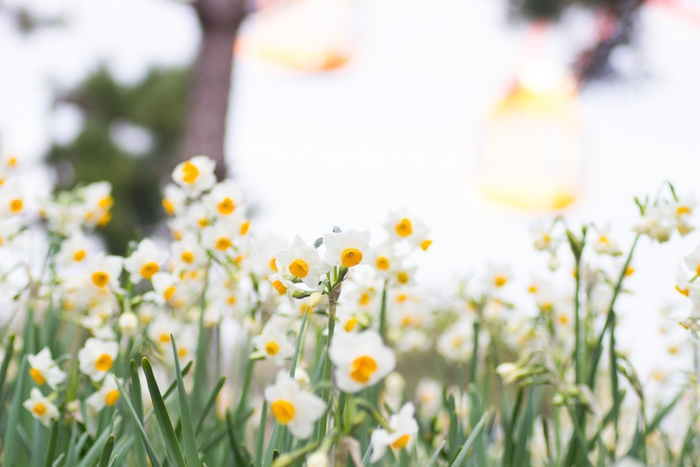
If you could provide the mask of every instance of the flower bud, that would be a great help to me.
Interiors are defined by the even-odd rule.
[[[548,267],[551,271],[555,271],[559,267],[560,263],[559,259],[555,256],[551,256],[551,257],[548,262]]]
[[[392,372],[386,377],[385,382],[385,387],[387,392],[393,395],[398,395],[402,394],[405,388],[406,384],[404,379],[400,373],[396,372]]]
[[[121,331],[126,334],[129,334],[135,330],[138,326],[138,322],[139,322],[138,318],[135,314],[130,312],[126,312],[121,315],[118,320],[118,326]]]
[[[307,458],[306,463],[306,467],[329,467],[329,460],[327,454],[320,451],[316,451]]]
[[[316,292],[312,292],[309,298],[309,306],[312,308],[318,305],[321,301],[323,297],[321,293]]]

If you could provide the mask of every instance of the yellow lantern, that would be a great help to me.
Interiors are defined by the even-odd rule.
[[[256,59],[277,64],[302,72],[320,72],[339,68],[347,63],[355,47],[354,26],[356,2],[350,0],[281,0],[259,10],[244,27],[234,49],[239,57]]]
[[[489,200],[520,209],[540,211],[558,210],[570,205],[578,196],[581,186],[581,131],[576,109],[576,83],[571,76],[544,62],[532,62],[521,70],[508,94],[494,105],[488,114],[481,134],[475,165],[472,169],[478,189]]]

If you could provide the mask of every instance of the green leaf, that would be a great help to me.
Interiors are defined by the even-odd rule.
[[[110,435],[102,451],[99,462],[99,467],[108,467],[108,463],[114,447],[115,440],[114,435]]]
[[[183,439],[186,461],[188,467],[197,467],[202,466],[199,458],[193,422],[187,399],[187,395],[182,377],[177,349],[172,333],[171,336],[171,342],[175,361],[177,381],[179,405],[180,409],[180,420],[182,425],[183,435]]]
[[[681,398],[685,391],[683,390],[667,405],[663,408],[657,412],[652,420],[648,425],[645,431],[645,437],[650,435],[660,424],[663,420],[672,410]]]
[[[430,459],[429,463],[427,467],[435,467],[440,454],[443,450],[447,440],[443,440],[440,444],[439,446],[434,452]]]
[[[129,399],[126,391],[120,382],[115,379],[118,388],[126,406],[131,414],[140,434],[147,452],[148,452],[152,467],[160,467],[160,463],[149,440],[144,427],[141,422],[140,417],[135,410],[134,407]]]
[[[58,435],[58,422],[54,421],[51,426],[51,430],[50,435],[49,444],[46,452],[45,463],[44,462],[45,467],[51,467],[53,459],[55,455],[55,451],[57,443]]]
[[[5,438],[3,441],[4,450],[3,459],[3,464],[10,466],[16,465],[18,453],[19,443],[17,439],[17,426],[21,410],[24,410],[23,406],[24,388],[27,374],[28,373],[26,355],[22,360],[19,373],[17,377],[10,409],[5,429]]]
[[[515,460],[522,465],[526,463],[525,459],[530,459],[530,455],[527,451],[527,443],[530,437],[532,431],[534,419],[534,400],[535,386],[534,381],[530,386],[530,392],[527,405],[518,431],[517,444],[515,450]]]
[[[2,367],[0,367],[0,400],[4,399],[3,389],[8,369],[14,353],[14,344],[15,336],[14,334],[10,336],[5,349],[5,356],[3,360]],[[3,409],[0,407],[0,411]]]
[[[261,411],[260,423],[259,423],[256,435],[255,444],[255,454],[254,461],[255,467],[262,467],[262,463],[264,446],[266,417],[267,417],[267,400],[263,400],[263,403]]]
[[[472,431],[470,435],[461,447],[459,453],[455,459],[450,463],[450,467],[456,467],[461,466],[466,459],[469,449],[476,440],[478,436],[480,436],[489,414],[485,413],[479,422]]]
[[[211,410],[214,406],[218,395],[226,381],[226,377],[222,376],[217,382],[208,399],[199,417],[195,430],[196,433],[199,433],[201,429],[206,418]]]
[[[97,462],[99,457],[111,434],[113,427],[109,427],[105,428],[98,438],[93,444],[83,458],[77,465],[77,467],[91,467]],[[76,449],[78,453],[82,451],[82,449]],[[115,423],[115,428],[118,424],[118,419]]]
[[[169,459],[177,467],[187,467],[180,445],[176,436],[162,396],[159,390],[150,362],[147,358],[143,358],[142,363],[142,368],[144,372],[153,404],[153,408],[164,440]]]
[[[138,423],[143,423],[143,408],[141,386],[135,361],[132,359],[129,367],[131,382],[130,386],[131,394],[130,393],[132,403],[138,420],[133,420],[134,427],[138,432]],[[134,452],[136,459],[138,465],[147,465],[145,448],[143,440],[140,435],[139,437],[134,436]]]

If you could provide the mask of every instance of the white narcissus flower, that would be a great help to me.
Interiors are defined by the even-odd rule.
[[[9,245],[10,240],[19,232],[22,226],[20,220],[15,217],[5,219],[0,219],[0,248]]]
[[[87,268],[88,281],[100,288],[110,287],[114,289],[119,289],[119,278],[122,268],[122,263],[123,259],[121,257],[112,255],[106,256],[103,252],[99,252],[90,259]]]
[[[486,287],[490,289],[491,288],[500,289],[510,282],[512,278],[512,269],[508,266],[490,266],[486,274]]]
[[[46,384],[54,390],[67,378],[67,373],[61,370],[52,358],[50,348],[46,347],[35,355],[28,355],[27,359],[30,366],[29,374],[34,381],[40,386]]]
[[[52,420],[57,420],[59,415],[58,409],[48,398],[44,397],[38,388],[33,388],[30,392],[30,398],[23,403],[23,405],[28,411],[32,413],[33,417],[39,420],[44,426],[48,427]]]
[[[165,211],[168,216],[174,216],[180,213],[186,207],[185,203],[187,197],[183,190],[174,184],[167,184],[164,188],[164,196],[162,200],[162,205]]]
[[[326,403],[316,395],[301,391],[299,384],[284,371],[280,371],[277,375],[275,384],[265,388],[265,398],[269,404],[271,413],[280,425],[285,425],[293,436],[300,439],[308,439],[313,431],[314,424],[326,411]]]
[[[593,249],[599,254],[617,255],[621,253],[621,252],[616,242],[615,242],[610,238],[611,228],[610,226],[606,226],[606,227],[598,231],[598,235],[597,239],[593,243]]]
[[[198,155],[187,161],[181,163],[176,166],[172,173],[172,180],[179,185],[190,198],[194,198],[213,187],[216,182],[216,177],[214,173],[216,164],[215,161],[206,156]]]
[[[176,241],[171,243],[170,247],[173,261],[174,261],[176,270],[189,270],[196,269],[205,265],[208,259],[206,252],[199,244],[194,235],[184,235],[180,241]]]
[[[109,182],[103,181],[89,184],[79,191],[83,198],[85,211],[84,215],[86,224],[92,226],[96,225],[101,226],[106,225],[111,219],[111,215],[109,211],[112,206],[114,201],[111,193],[112,187]]]
[[[416,398],[419,403],[420,413],[422,417],[429,419],[435,416],[439,411],[442,403],[443,387],[438,381],[424,378],[420,380],[416,388]]]
[[[408,215],[407,210],[401,210],[397,212],[390,212],[387,221],[384,225],[392,240],[397,241],[406,240],[414,247],[419,247],[425,251],[431,246],[432,240],[428,239],[428,230],[424,223]]]
[[[396,358],[392,350],[384,344],[380,335],[375,330],[367,330],[357,333],[339,333],[334,336],[329,349],[329,357],[335,368],[335,381],[338,388],[349,393],[354,393],[376,384],[394,369],[396,365]]]
[[[330,267],[341,265],[348,268],[356,266],[359,264],[371,264],[373,260],[373,252],[369,245],[370,235],[370,231],[361,232],[354,230],[347,230],[349,231],[336,233],[334,232],[324,234],[323,243],[326,250],[323,260]]]
[[[315,288],[318,284],[321,276],[328,271],[328,267],[323,263],[317,250],[312,246],[308,246],[299,236],[295,236],[291,247],[276,254],[276,263],[278,267],[284,269],[279,273],[288,272],[302,280],[304,284],[311,288]]]
[[[415,284],[415,275],[417,270],[417,266],[405,267],[402,265],[398,265],[398,267],[390,272],[389,276],[392,281],[402,286],[410,286]]]
[[[232,247],[233,247],[233,243],[232,239],[238,236],[236,232],[230,226],[223,222],[218,222],[217,224],[205,227],[202,231],[202,245],[208,250],[218,257],[224,257],[236,254]]]
[[[279,366],[283,366],[286,360],[292,357],[295,351],[295,347],[290,343],[285,331],[280,325],[279,320],[270,320],[264,327],[260,335],[253,337],[252,342],[257,350],[267,358],[272,360]]]
[[[689,292],[691,285],[690,281],[692,277],[688,275],[686,271],[682,265],[678,265],[676,272],[676,283],[675,288],[678,292],[687,297],[689,296]]]
[[[148,335],[150,339],[162,345],[170,345],[171,335],[177,337],[182,326],[181,322],[175,319],[171,318],[167,313],[160,312],[150,324],[148,330]]]
[[[281,274],[275,273],[276,274],[271,274],[268,278],[272,286],[279,295],[284,295],[288,292],[291,293],[296,290],[296,286],[293,282],[288,280],[284,278]]]
[[[377,269],[377,273],[380,277],[385,278],[392,272],[403,268],[401,258],[396,254],[393,243],[387,241],[378,246],[374,251],[374,265]]]
[[[413,403],[405,403],[398,413],[391,416],[389,422],[390,431],[383,428],[379,428],[374,431],[371,436],[372,454],[370,458],[370,462],[375,462],[381,459],[384,455],[388,447],[395,449],[402,449],[412,444],[418,431],[418,425],[414,417],[415,409]]]
[[[216,216],[222,217],[226,217],[230,216],[236,212],[240,212],[239,208],[243,205],[245,201],[243,192],[237,183],[232,180],[226,180],[215,185],[209,194],[205,197],[204,202],[209,212]]]
[[[159,272],[161,265],[168,259],[168,254],[160,251],[153,241],[149,239],[144,239],[139,244],[137,248],[129,257],[124,260],[124,269],[130,273],[130,281],[135,284],[139,282],[143,279],[148,280],[152,278],[155,274]]]
[[[116,376],[110,373],[105,379],[103,384],[100,390],[88,397],[85,402],[94,413],[98,413],[106,406],[110,407],[114,406],[120,397],[120,393],[118,389]],[[120,378],[118,382],[122,383],[123,382]]]
[[[286,242],[275,236],[267,235],[254,243],[251,253],[252,266],[255,273],[260,277],[265,277],[278,272],[275,255],[286,247]]]
[[[700,275],[700,244],[692,253],[684,257],[684,261],[687,267],[696,275]]]
[[[61,244],[60,250],[56,255],[56,259],[59,264],[65,267],[68,267],[74,265],[85,264],[88,253],[88,244],[87,239],[82,231],[76,230],[72,235]]]
[[[117,356],[118,350],[118,343],[111,341],[105,341],[95,338],[89,338],[82,349],[78,352],[79,368],[81,372],[91,378],[92,381],[98,382],[102,380],[111,369]]]
[[[669,206],[674,217],[679,220],[686,217],[691,216],[695,213],[694,212],[698,205],[698,200],[695,195],[691,194],[691,195],[681,198],[677,201]]]
[[[458,362],[465,362],[470,358],[473,351],[473,322],[469,319],[463,318],[446,330],[439,338],[437,342],[437,352],[449,361]]]
[[[0,193],[0,217],[7,217],[22,214],[25,210],[25,202],[21,190],[14,183],[13,185],[3,189]]]
[[[533,236],[535,249],[539,251],[548,251],[553,253],[557,250],[559,243],[559,239],[554,237],[552,233],[552,229],[546,229],[541,221],[531,226],[530,231]]]
[[[148,292],[144,295],[144,299],[152,301],[160,305],[163,305],[169,302],[177,290],[177,279],[170,274],[165,272],[158,272],[151,279],[154,290],[152,292]]]

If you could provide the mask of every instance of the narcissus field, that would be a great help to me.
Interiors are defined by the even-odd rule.
[[[407,211],[390,211],[382,230],[370,233],[361,226],[335,226],[331,213],[326,213],[329,229],[310,239],[289,234],[282,239],[260,232],[247,216],[248,198],[236,180],[216,181],[214,161],[198,155],[176,167],[162,197],[172,238],[146,238],[131,243],[125,258],[105,253],[93,232],[108,223],[114,200],[108,182],[85,184],[47,199],[28,199],[15,175],[18,159],[6,154],[0,162],[0,438],[3,467],[209,466],[299,467],[356,466],[497,466],[501,467],[638,466],[700,466],[697,339],[700,313],[700,249],[678,259],[677,294],[683,305],[667,312],[682,337],[667,358],[685,358],[687,369],[671,378],[642,378],[618,342],[618,324],[626,318],[617,305],[635,271],[635,251],[694,234],[695,197],[680,195],[666,182],[655,197],[635,198],[629,209],[640,213],[636,225],[614,226],[637,234],[629,245],[616,242],[610,228],[590,223],[572,226],[561,216],[532,227],[532,242],[551,272],[517,294],[510,266],[491,266],[456,283],[446,271],[443,288],[428,291],[416,283],[416,270],[431,252],[433,231]]]

